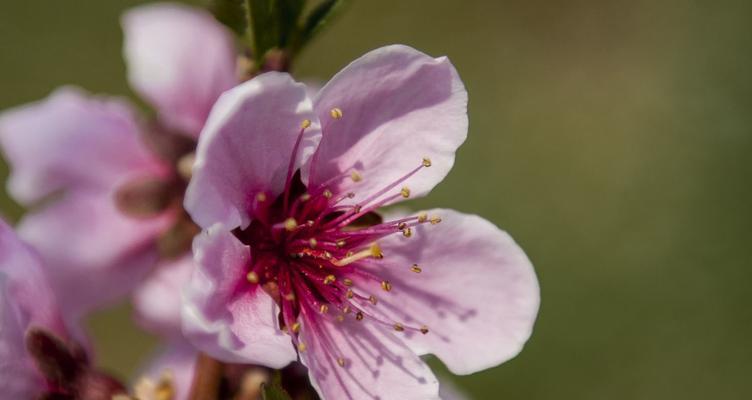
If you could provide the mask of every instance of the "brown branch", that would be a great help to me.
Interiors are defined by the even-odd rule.
[[[223,371],[223,364],[219,361],[210,357],[204,353],[200,353],[197,358],[194,376],[189,396],[189,400],[218,400]]]

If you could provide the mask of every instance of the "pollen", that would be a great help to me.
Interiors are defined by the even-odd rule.
[[[384,291],[388,292],[392,290],[392,284],[388,281],[382,281],[381,283],[381,287]]]
[[[415,273],[421,273],[422,271],[422,270],[417,264],[413,264],[411,268],[411,271]]]
[[[400,193],[403,198],[409,198],[410,196],[410,189],[406,186],[401,189]]]
[[[330,110],[330,113],[331,117],[338,120],[342,118],[343,117],[343,113],[341,109],[336,107]]]
[[[402,222],[398,224],[398,228],[399,230],[403,230],[407,228],[407,223],[403,222]]]
[[[257,273],[253,271],[247,273],[246,278],[250,283],[257,284],[259,281],[259,277]]]
[[[289,218],[284,221],[284,226],[287,231],[292,231],[294,230],[299,226],[294,218]]]
[[[355,171],[352,171],[350,176],[352,181],[355,182],[359,182],[362,180],[362,176],[359,172]]]
[[[408,227],[402,231],[404,237],[408,237],[408,238],[412,236],[412,229]]]
[[[301,324],[299,322],[295,322],[292,326],[292,332],[294,333],[298,333],[300,330]]]
[[[431,158],[425,157],[422,160],[422,165],[425,167],[429,167],[433,164],[432,163],[430,159]]]
[[[427,221],[428,220],[428,216],[427,213],[419,213],[417,217],[418,221],[418,222],[422,223]]]
[[[297,347],[300,352],[305,352],[307,349],[307,347],[305,343],[303,342],[299,342]]]
[[[404,326],[400,323],[395,323],[393,327],[394,327],[394,330],[400,332],[404,331]]]
[[[433,225],[435,225],[441,222],[443,220],[438,216],[434,216],[430,218],[430,223]]]
[[[332,284],[336,281],[336,277],[335,276],[330,274],[326,276],[323,282],[325,283],[323,284],[330,285]]]
[[[301,123],[301,127],[302,129],[306,129],[311,126],[311,121],[308,119],[304,119]]]
[[[344,278],[343,280],[343,284],[346,286],[351,286],[353,285],[353,281],[352,280],[348,278]]]
[[[371,246],[370,249],[371,254],[373,258],[379,259],[383,258],[383,254],[380,247],[377,243],[374,242]]]

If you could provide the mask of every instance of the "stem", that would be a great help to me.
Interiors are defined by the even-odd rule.
[[[223,374],[223,364],[219,361],[210,357],[204,353],[199,353],[196,363],[194,376],[189,396],[188,397],[189,400],[218,400],[219,396],[219,392]]]

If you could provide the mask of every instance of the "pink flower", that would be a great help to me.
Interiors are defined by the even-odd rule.
[[[6,112],[0,116],[0,143],[12,168],[9,184],[10,195],[32,210],[18,226],[20,235],[38,249],[51,267],[51,277],[66,310],[82,312],[126,294],[159,263],[169,269],[174,262],[181,266],[180,255],[188,251],[193,229],[181,206],[185,181],[178,172],[177,163],[180,156],[193,150],[195,141],[214,101],[225,90],[236,84],[235,69],[236,57],[232,36],[206,12],[180,5],[156,4],[136,8],[126,13],[122,21],[125,34],[125,54],[131,86],[157,109],[157,124],[144,124],[129,104],[121,99],[93,96],[73,88],[58,89],[47,99]],[[181,234],[189,245],[166,257]],[[151,206],[143,209],[135,196],[149,197]]]
[[[320,395],[326,399],[437,399],[439,383],[419,355],[434,353],[455,373],[467,374],[498,365],[516,355],[530,335],[539,305],[539,290],[533,268],[523,252],[508,235],[481,217],[440,209],[383,222],[375,212],[379,207],[428,193],[452,168],[455,152],[467,134],[467,92],[448,58],[432,58],[406,46],[388,46],[368,53],[342,70],[311,100],[304,86],[282,73],[265,73],[223,94],[213,108],[199,142],[193,175],[186,197],[186,209],[205,231],[193,242],[197,268],[184,294],[183,331],[199,349],[223,361],[261,364],[278,368],[300,357]]]

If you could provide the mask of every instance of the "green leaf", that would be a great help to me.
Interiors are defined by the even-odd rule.
[[[339,12],[342,10],[347,0],[324,0],[310,12],[301,30],[299,42],[295,46],[295,51],[299,50],[321,31],[324,26]]]
[[[261,388],[262,394],[262,400],[291,400],[290,396],[281,386],[278,382],[272,382],[270,385],[262,384]]]
[[[216,19],[228,27],[240,36],[245,35],[248,28],[249,20],[248,22],[247,0],[210,0],[209,8],[214,15]]]

